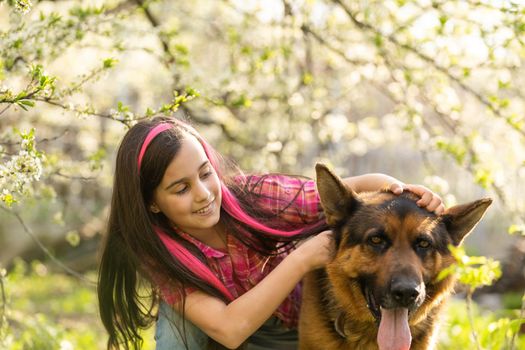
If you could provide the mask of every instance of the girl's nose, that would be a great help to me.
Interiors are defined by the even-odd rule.
[[[196,193],[195,198],[197,202],[205,202],[209,201],[209,200],[212,195],[211,191],[210,191],[204,183],[200,182],[199,183],[196,189]]]

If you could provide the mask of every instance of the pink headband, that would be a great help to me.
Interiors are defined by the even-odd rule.
[[[143,143],[141,147],[140,152],[138,158],[138,167],[139,171],[140,171],[142,160],[147,148],[153,139],[160,133],[172,127],[173,125],[169,123],[162,123],[150,130]]]

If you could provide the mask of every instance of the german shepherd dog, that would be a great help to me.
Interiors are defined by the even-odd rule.
[[[453,277],[437,280],[439,272],[454,262],[447,245],[458,246],[479,221],[493,200],[487,198],[452,207],[439,216],[417,206],[415,195],[407,192],[399,196],[387,191],[356,194],[324,165],[316,164],[318,190],[327,221],[332,230],[335,243],[334,259],[325,268],[314,271],[305,276],[299,328],[299,350],[381,349],[386,350],[430,349],[434,346],[438,317],[445,298],[450,294],[454,284]]]

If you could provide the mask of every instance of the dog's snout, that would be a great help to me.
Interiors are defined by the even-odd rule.
[[[420,296],[421,290],[420,284],[414,281],[398,279],[393,281],[391,285],[391,295],[398,307],[411,307],[415,303],[417,298]]]

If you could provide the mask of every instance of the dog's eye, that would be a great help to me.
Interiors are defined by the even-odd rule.
[[[419,240],[416,244],[416,247],[422,249],[427,249],[431,248],[432,245],[431,242],[425,239],[421,239],[423,240]]]
[[[380,245],[384,243],[384,239],[382,237],[378,236],[373,236],[368,239],[368,241],[373,245]]]

